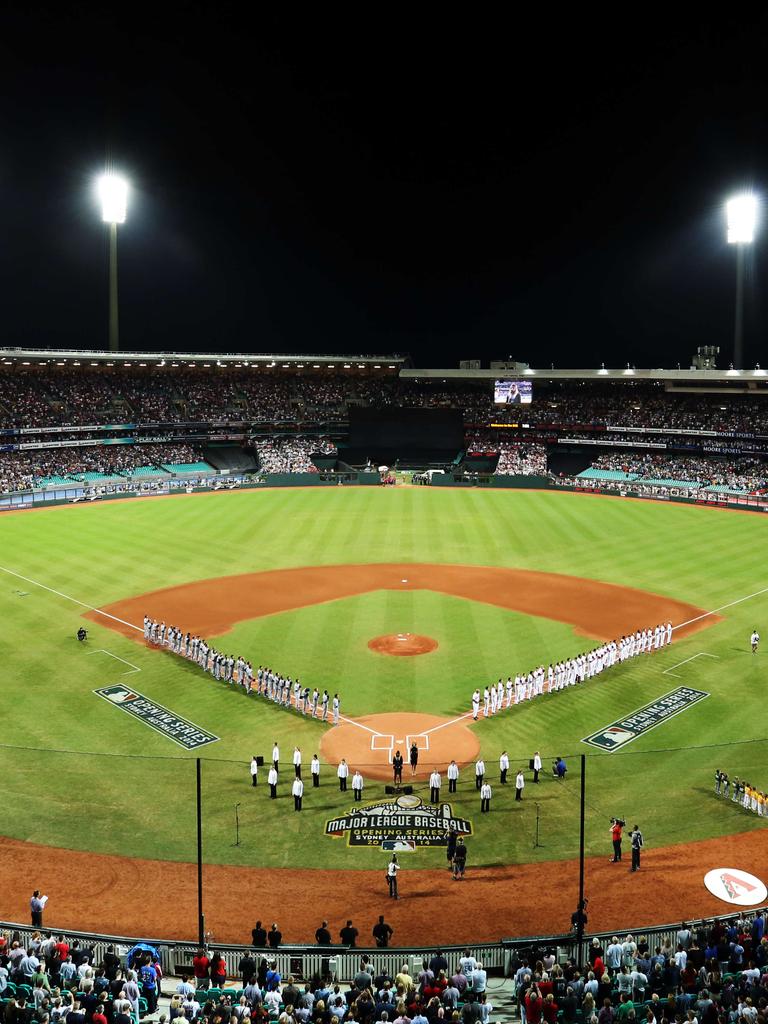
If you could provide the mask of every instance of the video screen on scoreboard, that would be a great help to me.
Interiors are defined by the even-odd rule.
[[[494,403],[501,405],[517,405],[532,404],[532,381],[495,380]]]

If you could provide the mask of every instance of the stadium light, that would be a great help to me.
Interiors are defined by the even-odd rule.
[[[118,175],[108,173],[101,176],[98,181],[98,190],[102,206],[102,220],[109,224],[123,224],[126,219],[128,184],[126,180]]]
[[[109,225],[109,351],[117,351],[119,347],[118,291],[117,284],[117,225],[125,223],[127,210],[128,183],[122,176],[110,173],[106,173],[99,177],[97,185],[102,211],[102,221]]]
[[[757,199],[751,192],[732,197],[726,204],[727,230],[727,240],[729,244],[750,244],[754,239],[757,217]]]
[[[754,240],[758,217],[758,198],[750,191],[732,197],[726,203],[727,242],[736,246],[736,289],[734,331],[734,346],[733,367],[741,370],[743,363],[743,307],[745,246],[750,245]]]

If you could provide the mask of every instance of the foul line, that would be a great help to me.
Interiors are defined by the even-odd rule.
[[[142,671],[140,670],[142,669],[104,649],[98,649],[87,653],[91,655],[98,653],[104,653],[112,658],[121,662],[126,665],[130,666],[128,671],[121,673],[124,674],[131,674]]]
[[[0,570],[6,573],[49,592],[98,614],[108,618],[141,632],[143,632],[142,628],[108,613],[75,598],[47,586],[36,580],[27,577],[3,566],[0,566]]]
[[[722,611],[768,592],[768,587],[731,602],[713,610],[704,613],[673,627],[673,631],[679,629]]]
[[[373,736],[380,737],[385,735],[353,719],[340,715],[339,716],[339,720],[351,725],[356,726],[372,734]]]
[[[427,737],[429,735],[434,732],[444,728],[458,723],[467,718],[472,717],[473,712],[469,711],[453,719],[424,731],[418,735]]]
[[[677,678],[683,678],[676,674],[673,670],[678,668],[685,664],[690,662],[699,657],[707,657],[715,659],[719,659],[719,657],[705,652],[700,652],[696,654],[665,670],[664,670],[663,674],[671,674]]]

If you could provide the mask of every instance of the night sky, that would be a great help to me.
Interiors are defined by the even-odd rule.
[[[357,14],[304,13],[297,5],[266,15],[259,5],[163,5],[114,8],[67,5],[23,7],[0,14],[0,225],[2,345],[107,347],[107,245],[93,190],[94,175],[109,161],[133,183],[128,220],[119,233],[121,344],[124,349],[366,353],[409,352],[418,366],[456,366],[459,358],[517,358],[538,366],[687,365],[698,344],[721,344],[720,366],[728,366],[733,337],[735,260],[724,238],[723,199],[733,190],[751,186],[768,197],[768,16],[750,21],[732,15],[656,20],[644,8],[616,9],[610,20],[561,15],[548,6],[538,15],[481,16],[472,4],[451,19],[439,8],[360,6]],[[745,364],[768,363],[766,298],[766,229],[749,257]]]

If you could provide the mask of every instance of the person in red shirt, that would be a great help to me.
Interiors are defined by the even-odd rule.
[[[107,1024],[107,1019],[104,1013],[104,1008],[103,1004],[98,1004],[94,1013],[92,1019],[93,1024]]]
[[[606,971],[602,956],[598,955],[594,960],[593,969],[594,976],[599,981],[606,972]]]
[[[543,1000],[538,986],[534,983],[526,994],[525,999],[526,1017],[528,1024],[541,1024],[542,1018]]]
[[[613,845],[614,855],[611,861],[613,863],[621,861],[622,857],[621,845],[622,841],[622,826],[619,819],[611,818],[611,824],[610,833]]]
[[[557,1020],[558,1006],[554,999],[554,995],[550,992],[543,1001],[542,1012],[543,1020],[548,1024],[556,1024]]]
[[[63,934],[58,940],[54,947],[56,951],[59,961],[63,963],[69,954],[70,946],[65,940]]]
[[[217,952],[213,954],[210,966],[210,978],[212,987],[223,989],[226,983],[226,964],[222,956]]]
[[[193,959],[193,970],[197,988],[207,987],[208,976],[208,972],[210,961],[202,947]]]

